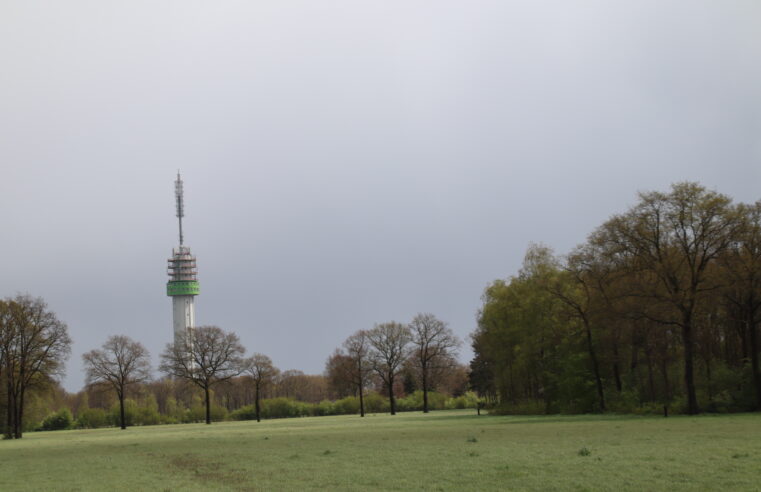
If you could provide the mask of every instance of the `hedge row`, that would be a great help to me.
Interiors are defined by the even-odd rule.
[[[288,398],[265,399],[261,401],[261,418],[265,419],[314,416],[359,414],[359,397],[347,397],[336,401],[326,400],[316,404],[307,403]],[[205,418],[205,410],[203,405],[197,405],[189,409],[182,408],[175,405],[165,414],[159,413],[155,403],[140,407],[134,400],[128,399],[125,402],[125,417],[127,426],[202,422]],[[65,408],[48,416],[38,425],[37,430],[58,430],[78,428],[95,428],[119,426],[119,408],[117,403],[108,410],[97,408],[85,408],[74,418],[69,410]],[[475,408],[479,400],[472,391],[455,398],[434,392],[429,392],[429,408],[433,410]],[[254,405],[245,406],[229,413],[224,407],[212,405],[212,421],[231,420],[255,420]],[[388,399],[376,393],[370,393],[364,397],[365,413],[384,413],[390,410]],[[420,411],[423,407],[423,396],[421,391],[417,391],[405,397],[397,399],[397,411]]]

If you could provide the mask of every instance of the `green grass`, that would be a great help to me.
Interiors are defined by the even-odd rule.
[[[0,441],[0,490],[156,490],[160,491],[229,490],[624,490],[761,490],[761,415],[704,416],[694,417],[562,416],[533,417],[475,416],[473,411],[441,411],[428,414],[414,414],[324,417],[245,422],[145,427],[29,433],[20,441]]]

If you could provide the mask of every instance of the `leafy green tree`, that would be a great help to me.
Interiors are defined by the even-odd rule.
[[[684,373],[688,413],[694,414],[699,412],[694,376],[695,354],[695,316],[697,308],[706,295],[720,285],[709,273],[709,266],[732,244],[741,224],[728,197],[693,183],[674,184],[669,194],[657,192],[640,193],[639,202],[627,212],[612,217],[597,230],[592,241],[612,250],[613,255],[621,259],[629,258],[639,285],[631,294],[654,304],[661,304],[671,309],[660,311],[664,316],[644,308],[641,314],[660,324],[680,327],[684,356]]]
[[[720,272],[727,277],[723,290],[724,296],[738,312],[743,332],[742,341],[747,340],[749,347],[745,351],[748,355],[756,399],[755,408],[761,411],[761,372],[759,368],[759,351],[758,326],[761,321],[761,200],[751,205],[740,204],[737,208],[740,223],[740,227],[735,239],[719,258]]]

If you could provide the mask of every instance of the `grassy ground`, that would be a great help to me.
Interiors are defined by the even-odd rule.
[[[441,411],[428,414],[324,417],[248,422],[234,422],[133,428],[29,433],[20,441],[0,441],[0,490],[154,490],[163,491],[224,490],[449,490],[761,490],[761,415],[680,417],[558,416],[537,417],[475,416],[473,411]]]

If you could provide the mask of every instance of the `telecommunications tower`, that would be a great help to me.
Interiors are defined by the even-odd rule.
[[[179,247],[173,249],[172,257],[168,261],[168,270],[169,280],[167,284],[167,295],[172,297],[174,342],[176,346],[190,342],[195,322],[194,297],[200,293],[199,284],[197,278],[196,259],[191,253],[190,248],[183,245],[182,219],[184,215],[183,182],[178,170],[177,179],[175,183],[176,213],[179,223]]]

